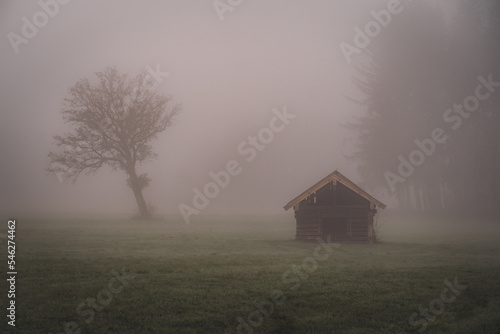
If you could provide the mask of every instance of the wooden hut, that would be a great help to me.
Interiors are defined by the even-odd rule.
[[[384,209],[386,205],[374,198],[339,172],[336,170],[331,173],[285,205],[283,209],[287,210],[294,206],[296,222],[296,240],[314,240],[318,237],[326,238],[329,234],[332,242],[375,242],[374,227],[374,217],[377,211],[376,207]]]

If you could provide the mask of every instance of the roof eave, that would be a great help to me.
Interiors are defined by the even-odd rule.
[[[364,198],[376,206],[382,209],[386,208],[385,204],[376,199],[339,172],[336,170],[331,173],[299,195],[292,200],[283,207],[286,211],[304,199],[308,196],[315,192],[329,182],[335,180],[340,182],[356,193]]]

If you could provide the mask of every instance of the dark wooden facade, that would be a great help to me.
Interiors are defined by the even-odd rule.
[[[297,225],[296,230],[296,240],[314,240],[318,237],[325,238],[329,236],[331,241],[340,242],[374,242],[374,217],[377,211],[377,207],[384,209],[385,205],[371,196],[336,170],[284,206],[285,211],[294,206]]]

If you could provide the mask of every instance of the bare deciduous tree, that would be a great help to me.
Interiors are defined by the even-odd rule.
[[[142,193],[143,189],[148,186],[151,180],[146,174],[137,175],[137,164],[155,159],[158,155],[152,150],[151,142],[172,123],[174,118],[181,110],[180,105],[171,106],[172,97],[161,95],[153,91],[154,81],[144,73],[132,78],[120,73],[113,67],[109,67],[97,74],[98,82],[92,85],[88,79],[81,79],[69,91],[70,97],[64,100],[64,106],[61,112],[64,121],[72,125],[72,132],[54,136],[56,146],[60,148],[59,152],[49,152],[50,165],[47,169],[52,172],[63,173],[66,179],[75,182],[81,173],[91,174],[106,165],[115,170],[123,170],[128,177],[127,183],[133,192],[142,218],[149,218],[150,214]]]

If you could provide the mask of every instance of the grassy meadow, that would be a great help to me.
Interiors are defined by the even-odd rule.
[[[293,215],[281,216],[203,217],[188,226],[179,220],[134,221],[122,219],[16,217],[16,327],[7,326],[5,314],[0,329],[1,333],[285,333],[487,333],[500,333],[500,225],[493,222],[394,217],[382,221],[379,232],[381,243],[332,245],[328,249],[316,242],[293,241],[295,230]],[[6,312],[8,286],[3,280],[2,309]],[[455,295],[444,280],[455,287]],[[4,252],[6,239],[2,238]]]

